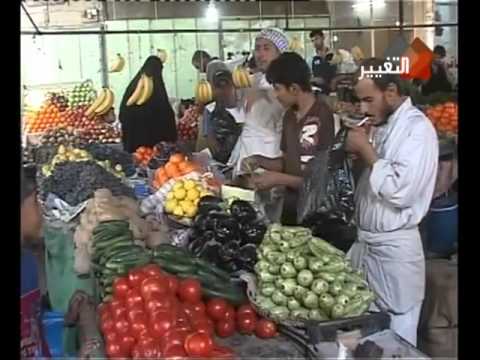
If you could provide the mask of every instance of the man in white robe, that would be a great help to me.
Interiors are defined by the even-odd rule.
[[[378,78],[365,78],[358,80],[355,86],[356,93],[361,102],[362,110],[369,118],[374,130],[372,140],[363,128],[352,128],[348,135],[346,145],[347,150],[362,159],[366,166],[356,189],[356,222],[358,229],[358,237],[349,253],[353,266],[363,270],[371,287],[378,296],[373,310],[387,311],[391,316],[391,328],[414,346],[417,341],[417,327],[425,290],[425,260],[418,225],[429,209],[435,185],[439,153],[439,145],[435,130],[428,118],[412,104],[410,98],[403,94],[402,83],[398,75],[383,74]],[[366,69],[383,67],[383,61],[378,59],[370,59],[362,64]]]

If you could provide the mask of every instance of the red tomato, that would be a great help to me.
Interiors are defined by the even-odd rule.
[[[117,306],[119,307],[115,307],[112,311],[112,315],[114,319],[115,319],[119,318],[124,317],[127,315],[127,311],[126,307],[122,306],[123,307]]]
[[[138,339],[147,334],[148,334],[148,322],[146,316],[138,316],[133,320],[132,321],[130,326],[131,330],[131,333],[134,337]]]
[[[109,319],[113,319],[113,316],[111,312],[109,310],[108,312],[104,312],[101,316],[100,314],[100,319],[101,323],[102,323]]]
[[[198,332],[204,332],[213,335],[215,332],[215,325],[211,319],[205,318],[200,318],[199,320],[192,322],[192,329]]]
[[[176,306],[175,301],[172,296],[166,295],[162,295],[155,293],[150,295],[149,299],[145,301],[145,308],[150,314],[156,311],[160,310],[164,310],[168,311],[173,310],[175,306]]]
[[[147,315],[147,314],[142,307],[138,306],[136,306],[127,310],[127,319],[130,321],[134,321],[135,319],[136,318],[141,317],[139,318],[146,317]]]
[[[256,326],[257,320],[257,316],[253,314],[241,314],[237,319],[237,328],[240,333],[245,335],[249,335],[254,333]]]
[[[98,312],[101,318],[104,314],[110,314],[110,302],[106,302],[101,304],[98,306]]]
[[[156,359],[161,356],[160,350],[158,344],[154,341],[146,341],[144,342],[140,342],[135,345],[132,351],[132,355],[133,359]]]
[[[262,319],[257,322],[256,326],[255,331],[256,336],[260,338],[265,339],[271,338],[277,335],[277,328],[275,323],[269,320],[263,319]]]
[[[119,342],[115,341],[111,342],[107,342],[106,347],[105,346],[107,356],[112,359],[124,358],[128,356],[127,355],[126,353]]]
[[[142,270],[148,277],[156,277],[161,276],[163,277],[165,275],[160,268],[160,267],[154,264],[150,264],[143,267]]]
[[[209,317],[217,321],[223,319],[226,311],[228,307],[228,303],[223,299],[219,298],[214,298],[210,300],[209,300],[207,304],[207,313]]]
[[[115,331],[111,330],[104,334],[105,341],[108,343],[109,342],[114,342],[118,340],[119,340],[120,337],[119,336]]]
[[[256,311],[254,309],[250,304],[245,304],[247,305],[242,305],[237,309],[236,313],[237,319],[240,315],[245,314],[251,314],[256,315]]]
[[[200,302],[193,304],[192,308],[195,313],[199,315],[206,316],[206,307],[204,303],[200,301]]]
[[[120,335],[124,335],[129,333],[130,331],[130,324],[126,318],[127,317],[121,317],[116,319],[115,319],[114,323],[116,332]]]
[[[131,289],[127,292],[126,303],[128,308],[132,308],[136,306],[143,306],[143,300],[140,291],[136,289]]]
[[[107,319],[101,323],[101,329],[103,334],[107,334],[108,332],[113,330],[115,327],[115,323],[112,318],[109,318]]]
[[[232,336],[235,332],[235,321],[232,319],[228,320],[221,320],[217,322],[215,327],[216,331],[216,334],[220,337],[224,338]]]
[[[152,294],[164,295],[168,294],[169,290],[169,285],[167,280],[163,277],[151,277],[144,280],[141,285],[141,293],[144,299],[149,299]]]
[[[195,332],[195,333],[188,335],[184,342],[185,349],[188,355],[194,357],[198,357],[209,356],[213,348],[213,341],[210,335],[203,333]]]
[[[120,344],[124,350],[125,351],[127,352],[127,355],[130,355],[133,348],[136,342],[136,339],[131,335],[127,335],[120,336],[119,339]]]
[[[175,322],[174,316],[168,312],[157,312],[151,315],[149,323],[149,328],[150,332],[154,338],[160,339],[170,330],[174,328]]]
[[[168,347],[173,346],[180,345],[183,347],[185,340],[189,334],[192,332],[186,329],[172,329],[167,332],[160,340],[160,344],[162,352],[165,352]]]
[[[174,345],[169,347],[164,351],[163,352],[163,358],[168,359],[182,359],[187,357],[187,355],[184,349],[184,345]]]
[[[125,305],[124,301],[116,298],[113,298],[115,299],[111,301],[110,305],[110,309],[112,312],[116,309],[114,308],[123,307],[125,306]]]
[[[127,293],[130,288],[129,283],[127,278],[122,277],[115,279],[115,280],[113,284],[113,293],[115,297],[121,299],[125,299]]]
[[[175,295],[176,294],[177,294],[179,286],[179,281],[177,277],[173,275],[167,274],[165,276],[169,284],[170,293]]]
[[[176,326],[179,327],[189,326],[190,325],[188,317],[183,309],[183,307],[179,307],[176,314]]]
[[[232,349],[214,344],[214,346],[210,356],[211,359],[233,359],[234,357],[234,353]]]
[[[235,320],[236,315],[234,307],[232,305],[228,305],[226,310],[225,311],[223,316],[223,320]]]
[[[145,281],[146,275],[142,270],[137,268],[137,269],[130,270],[129,274],[128,275],[128,279],[130,287],[135,288],[139,288],[142,283],[144,279]]]
[[[178,291],[179,297],[182,301],[194,304],[200,302],[202,297],[201,285],[199,281],[194,279],[185,279],[180,282]]]

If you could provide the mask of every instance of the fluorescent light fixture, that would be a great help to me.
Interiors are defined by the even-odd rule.
[[[353,8],[357,10],[363,10],[367,9],[371,6],[375,8],[383,8],[386,4],[385,0],[357,0],[357,4],[352,5],[352,9]]]
[[[206,20],[210,22],[214,22],[218,21],[219,15],[218,11],[213,1],[211,1],[208,6],[206,12],[205,16]]]

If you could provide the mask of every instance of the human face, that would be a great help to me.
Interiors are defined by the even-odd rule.
[[[311,40],[315,49],[318,50],[322,50],[324,46],[324,37],[319,35],[315,35]]]
[[[236,96],[235,89],[232,84],[229,83],[219,87],[214,87],[214,91],[215,99],[217,102],[222,104],[227,108],[232,108],[236,106]]]
[[[289,108],[297,103],[297,95],[298,91],[297,90],[296,85],[295,85],[288,87],[282,84],[273,84],[274,94],[275,96],[278,100],[285,108]]]
[[[21,228],[22,242],[26,242],[37,241],[41,238],[42,222],[42,217],[40,207],[37,198],[36,193],[33,193],[25,199],[21,207]]]
[[[394,111],[394,104],[398,102],[399,96],[395,85],[388,87],[386,91],[383,91],[376,86],[372,79],[363,79],[358,81],[357,85],[355,87],[356,96],[360,99],[361,112],[370,118],[369,122],[373,125],[376,126],[382,125]]]
[[[257,67],[260,71],[265,72],[272,61],[276,59],[280,54],[279,50],[277,48],[270,40],[260,38],[255,41],[255,59]]]

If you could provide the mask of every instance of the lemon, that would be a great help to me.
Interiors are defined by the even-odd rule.
[[[187,213],[187,210],[190,209],[195,206],[192,201],[187,200],[185,200],[179,203],[179,204],[184,212]]]
[[[171,200],[167,200],[165,204],[165,211],[168,213],[173,213],[175,209],[178,205],[177,201],[174,199],[169,199]]]
[[[175,198],[174,193],[171,191],[167,193],[166,198],[168,200],[174,200]]]
[[[176,206],[173,212],[173,215],[180,217],[183,217],[184,216],[184,212],[181,206],[177,206],[177,208]]]
[[[181,180],[177,181],[173,187],[173,190],[176,191],[184,188],[184,182]]]
[[[192,218],[196,216],[197,212],[197,208],[192,202],[189,206],[184,209],[185,213],[185,216]]]
[[[199,200],[200,202],[200,198],[198,198],[194,200],[193,203],[195,206],[198,206]]]
[[[195,188],[196,184],[195,181],[191,180],[186,180],[184,183],[184,187],[186,190],[190,190]]]
[[[174,190],[174,196],[177,200],[181,200],[185,199],[185,198],[187,194],[186,190],[184,188],[180,188],[176,190]]]
[[[196,189],[189,189],[187,193],[187,199],[192,201],[198,198],[199,198],[200,194]]]

